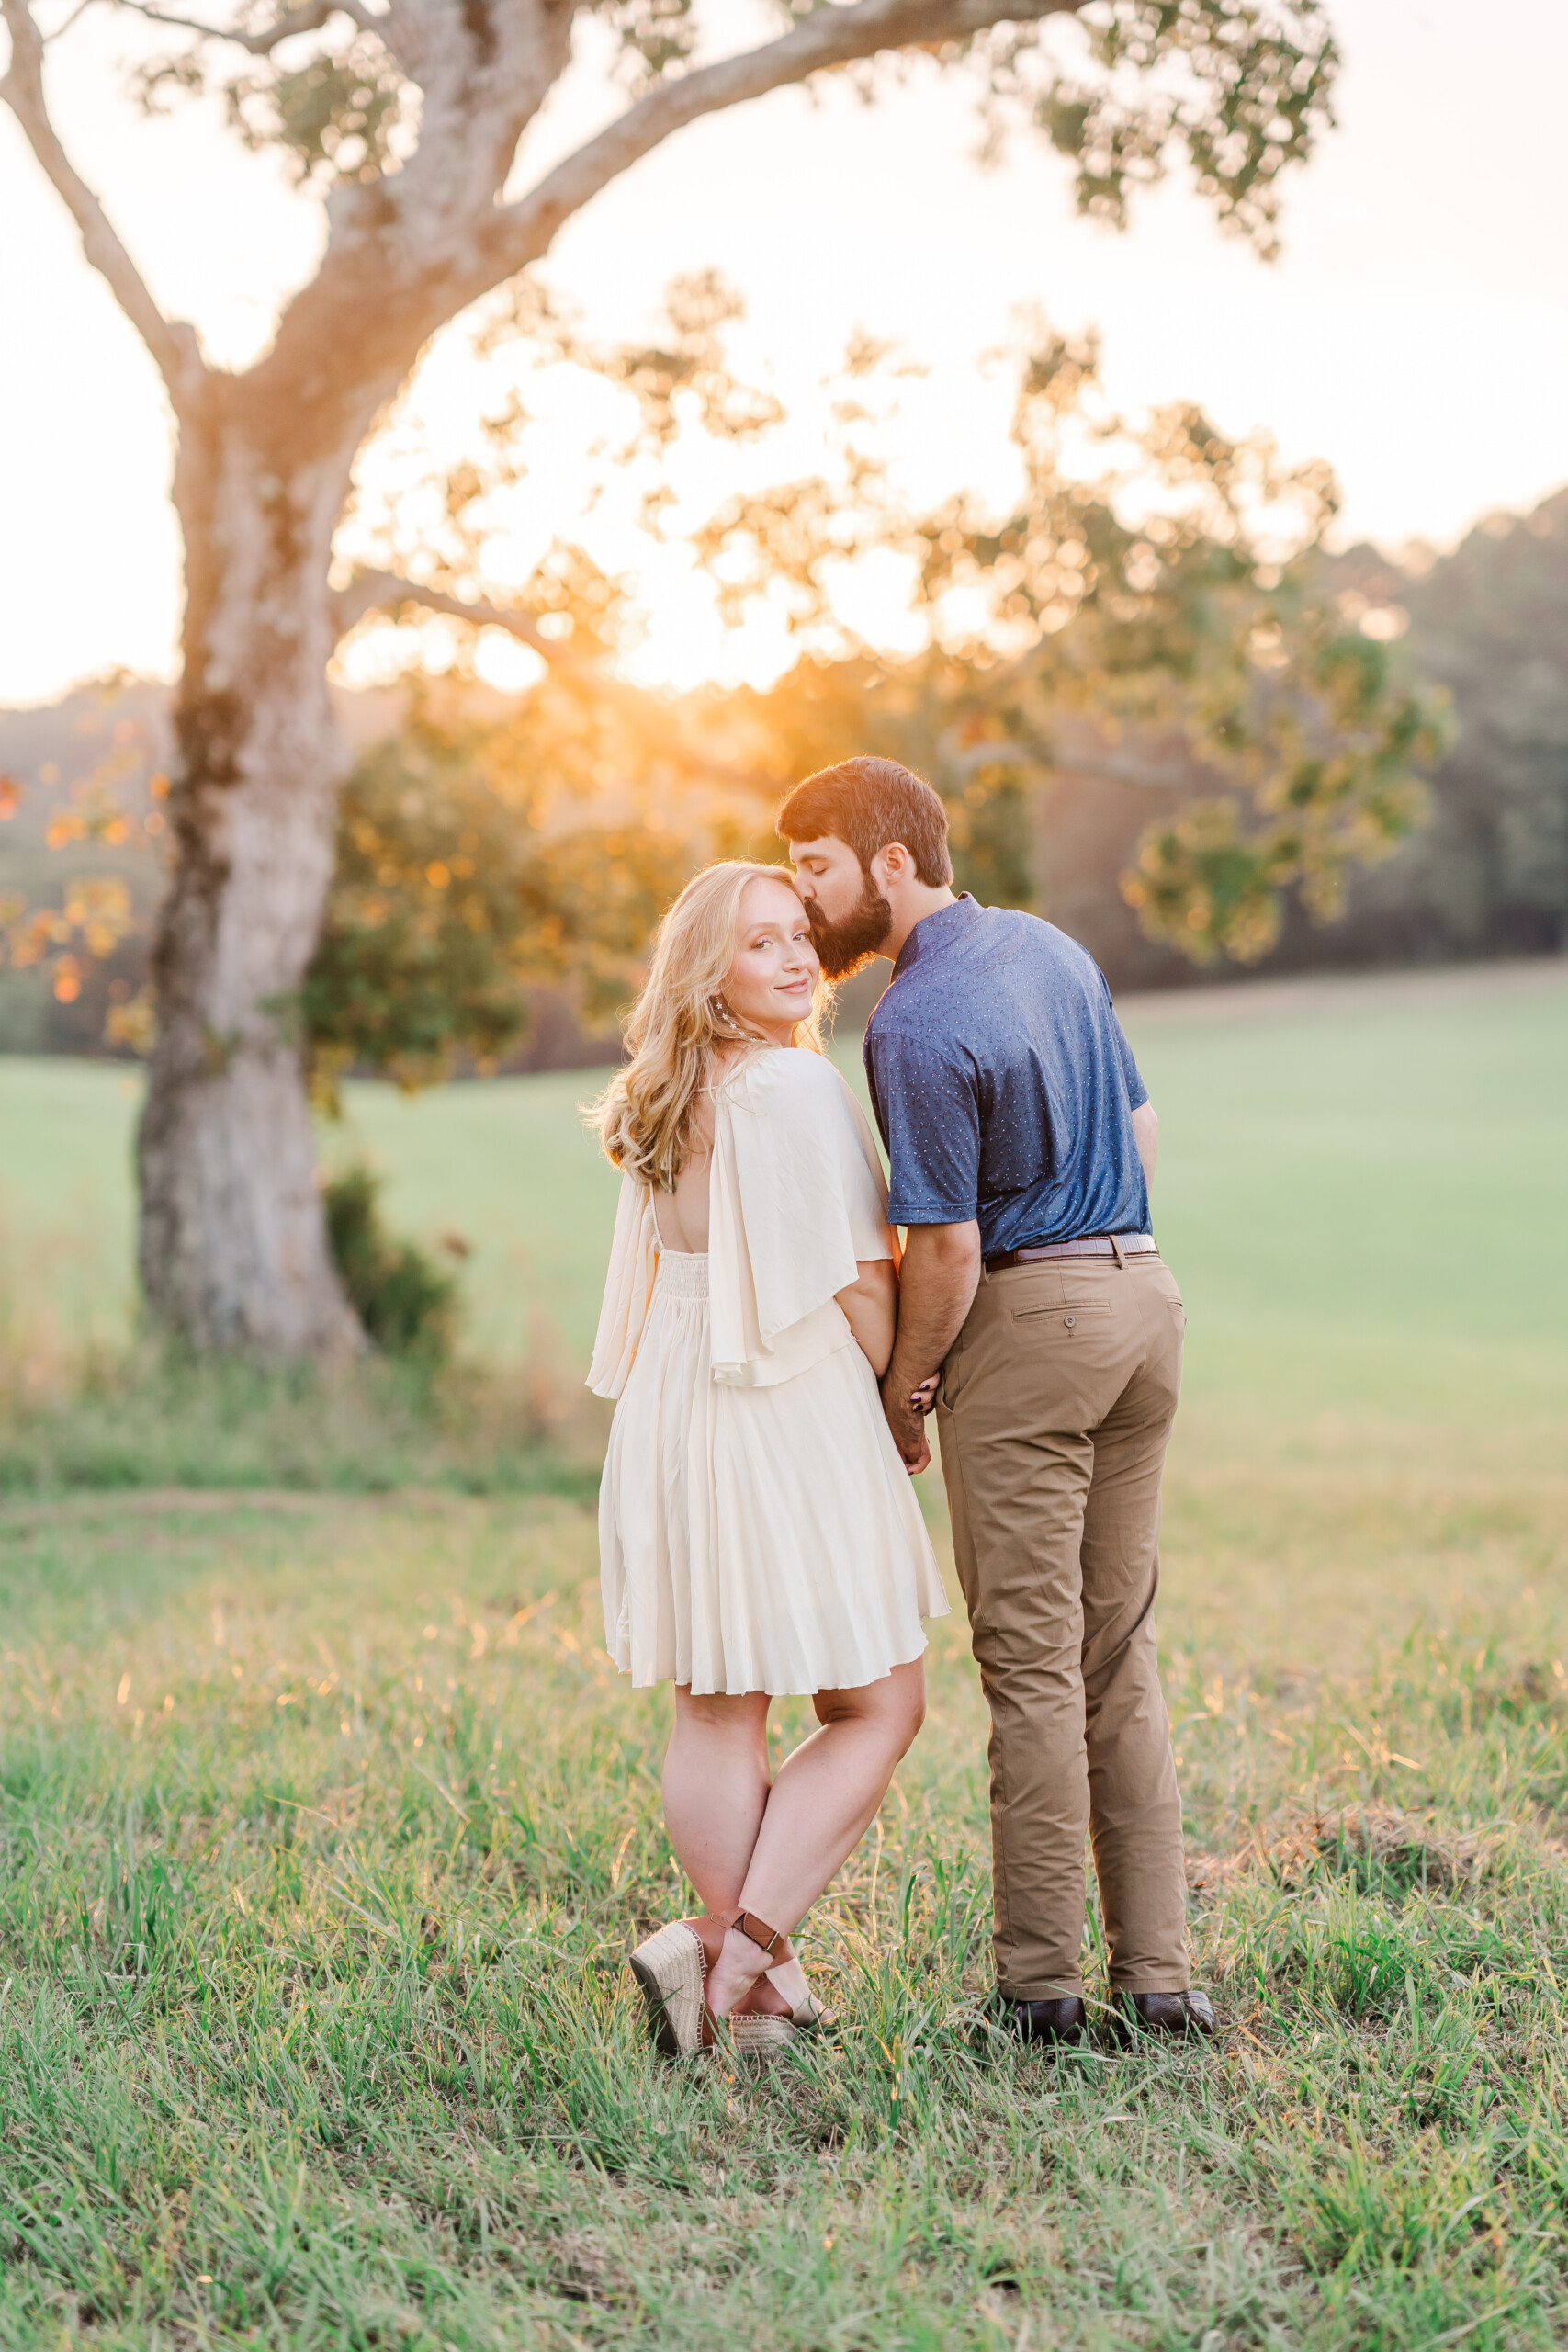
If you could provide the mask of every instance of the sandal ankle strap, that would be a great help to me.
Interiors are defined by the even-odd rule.
[[[779,1944],[785,1939],[787,1931],[772,1928],[754,1914],[743,1910],[737,1913],[731,1924],[771,1956],[774,1953]]]

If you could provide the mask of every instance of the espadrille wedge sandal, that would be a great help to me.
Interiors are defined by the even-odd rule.
[[[705,2014],[705,1995],[707,1962],[702,1940],[689,1925],[678,1920],[659,1930],[633,1951],[627,1963],[643,1996],[649,2026],[657,2049],[667,2057],[687,2056],[697,2053],[711,2039],[711,2024]]]
[[[749,2012],[730,2015],[727,2022],[736,2055],[761,2058],[772,2057],[789,2047],[796,2038],[796,2028],[790,2018],[783,2015]]]
[[[667,2057],[694,2056],[728,2034],[738,2054],[761,2055],[786,2047],[797,2032],[831,2033],[837,2021],[810,1996],[790,2014],[750,2012],[718,2021],[707,2007],[705,1986],[710,1963],[707,1939],[701,1931],[704,1923],[683,1920],[671,1923],[648,1939],[629,1956],[628,1965],[643,1996],[649,2030],[657,2049]],[[784,1937],[751,1914],[739,1913],[734,1919],[705,1923],[723,1928],[733,1924],[765,1951],[774,1951]]]

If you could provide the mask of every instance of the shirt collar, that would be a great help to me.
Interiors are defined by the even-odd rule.
[[[892,977],[895,981],[923,956],[930,956],[953,944],[985,911],[970,893],[964,892],[949,907],[940,909],[918,922],[908,937],[895,963]]]

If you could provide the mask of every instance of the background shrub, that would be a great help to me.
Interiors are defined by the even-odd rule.
[[[378,1210],[379,1180],[364,1165],[355,1165],[330,1179],[322,1189],[330,1244],[344,1287],[372,1344],[388,1355],[422,1362],[434,1369],[450,1360],[457,1312],[457,1280],[414,1243],[388,1235]]]

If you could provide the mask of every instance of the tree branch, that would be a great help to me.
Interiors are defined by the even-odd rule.
[[[818,71],[871,57],[883,51],[962,42],[1000,22],[1038,21],[1055,15],[1077,15],[1086,0],[855,0],[855,5],[834,5],[829,0],[773,43],[661,84],[557,167],[525,196],[498,213],[484,233],[489,282],[523,268],[544,254],[560,225],[629,166],[689,122],[802,81]]]
[[[450,594],[384,571],[363,570],[356,571],[347,587],[332,597],[331,616],[340,639],[373,611],[389,615],[409,603],[460,620],[475,628],[497,627],[536,652],[557,676],[591,689],[595,696],[641,712],[645,709],[644,697],[569,641],[545,636],[533,615],[520,608],[498,607],[487,602],[466,602]]]
[[[0,9],[11,38],[11,62],[0,83],[0,96],[14,113],[39,163],[76,222],[86,258],[107,282],[119,307],[141,337],[162,374],[177,416],[184,420],[195,415],[208,379],[194,328],[165,319],[98,200],[72,165],[50,118],[43,88],[44,42],[27,0],[0,0]]]
[[[146,0],[115,0],[115,5],[137,14],[154,25],[194,32],[205,38],[235,45],[256,56],[268,55],[284,41],[296,35],[322,28],[335,14],[346,16],[364,30],[380,32],[382,23],[356,0],[310,0],[310,4],[287,13],[273,25],[254,33],[215,26],[146,5]]]
[[[94,4],[94,0],[76,0],[76,4],[70,11],[67,17],[48,34],[40,36],[46,48],[56,43],[65,36]]]
[[[774,41],[659,85],[511,206],[498,202],[523,131],[563,68],[573,8],[558,0],[492,0],[470,12],[452,0],[394,0],[390,19],[395,46],[424,94],[419,145],[404,170],[387,182],[333,189],[328,250],[318,275],[286,308],[271,351],[246,377],[246,394],[269,434],[287,432],[291,448],[356,445],[432,335],[459,311],[541,258],[565,220],[641,157],[688,123],[842,64],[900,48],[961,45],[991,27],[1077,14],[1087,0],[829,0]],[[492,55],[468,28],[470,14],[504,40]]]
[[[481,603],[468,603],[446,592],[380,570],[358,570],[346,588],[333,595],[332,620],[340,639],[374,611],[390,612],[411,603],[478,627],[497,626],[536,652],[550,667],[586,676],[592,673],[597,684],[604,684],[593,664],[570,645],[544,637],[531,613]]]
[[[384,571],[362,570],[331,599],[331,616],[340,639],[373,611],[389,615],[410,603],[461,620],[474,627],[499,627],[537,653],[556,675],[589,689],[597,699],[618,707],[631,720],[646,725],[656,700],[619,678],[567,641],[543,636],[533,616],[520,609],[499,607],[485,602],[467,603],[450,594]],[[662,740],[662,753],[672,765],[687,769],[711,785],[726,785],[755,793],[770,790],[771,780],[756,772],[716,764],[708,744],[687,745],[674,728]]]

